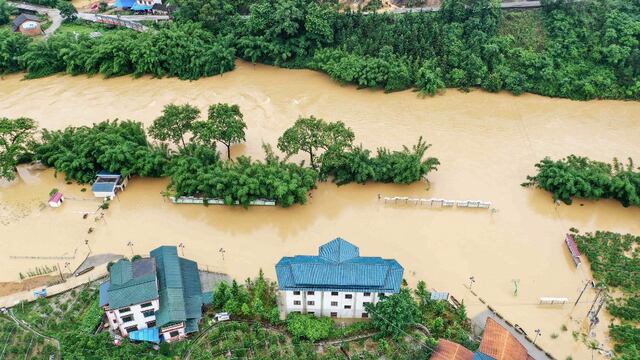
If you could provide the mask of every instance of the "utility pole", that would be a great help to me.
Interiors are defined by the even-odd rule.
[[[588,318],[591,314],[594,307],[603,291],[606,289],[606,286],[602,283],[598,285],[599,290],[591,306],[587,315]]]
[[[181,243],[177,246],[180,248],[181,248],[182,255],[184,258],[184,247],[185,247],[183,243]]]
[[[583,288],[574,304],[574,308],[577,305],[582,296],[586,289],[589,284],[592,284],[592,287],[594,287],[593,281],[591,280],[590,280],[586,282]]]
[[[132,256],[133,256],[133,244],[130,240],[127,244],[127,246],[129,246],[130,247]]]
[[[469,277],[470,282],[469,285],[469,289],[472,290],[472,286],[474,282],[475,283],[476,281],[474,276],[470,276],[472,277]]]
[[[540,334],[541,336],[541,331],[540,329],[536,329],[535,331],[536,335],[533,341],[533,344],[535,344],[537,339]]]
[[[85,240],[85,245],[88,247],[90,254],[92,251],[89,245],[89,240]]]
[[[64,282],[65,281],[63,275],[61,271],[61,268],[58,262],[57,267],[58,265],[59,274],[61,278],[62,282]]]

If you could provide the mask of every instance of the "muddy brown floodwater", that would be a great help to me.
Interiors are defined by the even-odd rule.
[[[424,99],[409,91],[390,94],[338,85],[322,74],[304,70],[288,70],[239,62],[235,72],[191,82],[169,79],[96,78],[61,76],[23,82],[18,74],[0,80],[0,116],[34,118],[43,127],[59,129],[69,125],[86,125],[109,118],[134,119],[149,125],[167,103],[190,103],[203,109],[219,101],[239,104],[248,124],[247,143],[233,147],[233,155],[262,156],[261,142],[275,143],[279,135],[301,115],[315,115],[332,121],[342,120],[356,132],[357,140],[367,147],[413,145],[421,134],[433,145],[428,154],[440,158],[440,169],[430,175],[431,188],[420,182],[409,186],[320,184],[307,205],[288,208],[237,208],[171,204],[160,195],[167,183],[166,179],[132,179],[129,188],[114,201],[101,220],[98,212],[82,220],[82,211],[95,211],[98,203],[78,185],[68,185],[51,170],[21,169],[19,181],[0,186],[0,239],[3,248],[0,264],[0,281],[18,280],[18,274],[39,265],[77,266],[88,250],[85,238],[94,253],[144,254],[160,244],[184,244],[184,255],[213,270],[224,271],[239,279],[255,275],[260,267],[268,276],[275,277],[274,265],[282,255],[315,254],[319,245],[339,235],[359,246],[362,254],[395,258],[405,267],[405,276],[410,285],[424,279],[430,288],[451,293],[466,302],[473,317],[485,308],[466,288],[470,275],[475,277],[474,291],[513,323],[519,324],[531,335],[537,327],[543,331],[537,342],[558,358],[590,359],[590,350],[572,338],[572,331],[582,331],[583,321],[595,294],[589,290],[577,306],[539,306],[538,299],[543,296],[576,298],[585,280],[591,277],[587,267],[575,269],[562,241],[570,226],[585,231],[600,229],[640,234],[640,208],[624,208],[614,201],[576,201],[573,206],[555,206],[547,192],[519,187],[534,170],[533,164],[545,156],[560,157],[573,153],[605,161],[615,158],[640,157],[640,103],[609,101],[576,102],[530,95],[490,94],[478,91],[463,93],[451,89],[443,95]],[[489,200],[497,210],[428,209],[413,206],[385,205],[377,195]],[[57,186],[69,199],[59,210],[45,207],[48,192]],[[607,319],[595,328],[598,340],[606,343]],[[519,293],[515,297],[513,281],[519,279]]]

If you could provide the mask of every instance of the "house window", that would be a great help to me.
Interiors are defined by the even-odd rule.
[[[301,305],[301,301],[297,300],[296,300],[292,303],[295,305]]]
[[[139,330],[137,326],[132,326],[130,327],[125,328],[125,331],[128,333]]]
[[[378,293],[378,297],[381,299],[385,297],[385,294],[383,293]]]
[[[151,321],[146,323],[147,327],[148,328],[152,328],[156,326],[156,321]]]
[[[337,312],[332,312],[331,311],[330,316],[334,318],[337,317]]]
[[[351,309],[351,305],[346,305],[345,304],[344,309]]]
[[[117,311],[121,314],[126,313],[130,311],[130,308],[128,307],[120,309]]]
[[[307,312],[307,314],[311,315],[315,315],[315,312],[311,311],[312,312]]]
[[[364,291],[363,296],[368,297],[372,294],[369,292],[365,292]]]
[[[331,295],[334,296],[338,296],[338,292],[331,292]]]
[[[308,300],[307,305],[311,306],[315,305],[315,302],[313,301],[309,301]]]
[[[133,315],[128,315],[121,318],[121,319],[123,323],[125,323],[129,322],[133,320]]]
[[[180,332],[178,331],[173,331],[169,333],[169,337],[172,338],[179,336]]]
[[[352,296],[354,295],[350,294],[345,294],[345,299],[352,299]]]
[[[307,295],[313,295],[316,293],[313,291],[307,291]]]
[[[368,304],[370,304],[370,302],[363,302],[363,307],[367,305]]]
[[[113,319],[113,323],[117,323],[117,319]]]
[[[152,303],[150,302],[146,303],[145,303],[141,305],[141,308],[144,308],[152,306]]]
[[[302,293],[299,291],[293,291],[293,295],[299,295]]]
[[[368,313],[364,312],[363,312],[361,316],[363,318],[368,318]]]
[[[145,318],[148,317],[154,316],[155,312],[154,310],[147,310],[149,311],[145,311],[144,310],[143,315]]]
[[[338,306],[338,302],[332,301],[331,304],[331,306],[335,307]]]
[[[299,314],[302,312],[298,311],[292,311],[291,314]]]

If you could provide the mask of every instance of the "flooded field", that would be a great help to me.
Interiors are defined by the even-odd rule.
[[[429,288],[447,291],[467,304],[472,317],[485,308],[467,289],[470,275],[475,277],[474,291],[509,320],[522,326],[531,336],[538,327],[543,335],[536,341],[558,358],[586,359],[592,355],[585,345],[572,339],[572,331],[579,330],[595,294],[589,290],[574,309],[573,304],[589,275],[588,267],[576,269],[564,247],[563,236],[571,226],[586,231],[599,229],[640,234],[640,208],[624,208],[614,201],[576,201],[573,206],[555,206],[547,192],[519,187],[536,162],[545,156],[560,157],[573,153],[609,162],[613,157],[640,159],[640,103],[608,101],[578,102],[527,95],[516,97],[508,94],[464,93],[449,89],[445,95],[423,99],[409,91],[391,94],[340,86],[321,74],[240,63],[237,70],[222,76],[191,82],[168,79],[95,78],[62,76],[24,82],[16,75],[0,80],[0,116],[35,118],[43,128],[88,124],[109,118],[132,119],[150,124],[165,104],[190,102],[204,110],[212,102],[239,103],[248,124],[247,144],[232,147],[232,153],[262,157],[261,142],[274,144],[281,133],[301,115],[314,115],[331,121],[342,120],[356,132],[356,140],[367,147],[413,145],[421,134],[433,145],[428,154],[440,158],[440,169],[430,175],[431,187],[419,182],[410,186],[320,184],[307,205],[288,208],[235,208],[172,204],[161,196],[167,179],[133,179],[102,217],[98,211],[83,220],[82,212],[95,212],[99,204],[81,185],[67,185],[61,175],[55,178],[53,170],[21,169],[21,178],[12,184],[0,184],[0,281],[19,280],[19,273],[42,265],[76,267],[91,247],[93,253],[145,254],[160,244],[184,244],[184,255],[213,270],[223,271],[239,279],[255,275],[261,267],[268,276],[275,277],[274,264],[284,255],[315,254],[319,245],[339,235],[359,246],[363,255],[395,258],[405,267],[405,277],[411,285],[425,279]],[[378,195],[490,200],[497,211],[473,209],[432,209],[410,205],[390,205],[378,200]],[[68,199],[60,209],[46,207],[47,194],[53,187],[61,189]],[[537,306],[539,297],[568,297],[571,303],[564,306]],[[606,341],[607,320],[596,327],[599,341]],[[519,280],[519,293],[515,297],[513,280]]]

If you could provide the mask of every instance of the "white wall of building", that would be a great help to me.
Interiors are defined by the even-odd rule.
[[[151,301],[133,305],[118,309],[105,309],[105,310],[111,329],[119,331],[121,335],[125,337],[129,335],[126,329],[137,325],[137,330],[148,328],[148,324],[153,321],[155,323],[155,314],[159,309],[159,300],[156,299]],[[153,310],[154,314],[149,316],[145,316],[144,313]],[[141,306],[150,303],[152,304],[149,306]],[[129,320],[129,315],[133,318]]]
[[[280,305],[286,314],[297,312],[309,314],[312,313],[316,316],[322,316],[342,318],[362,318],[368,315],[365,309],[365,303],[377,303],[380,299],[382,293],[370,292],[344,292],[340,291],[336,292],[328,291],[295,291],[287,290],[282,292],[284,301]],[[389,292],[383,295],[391,295]]]

